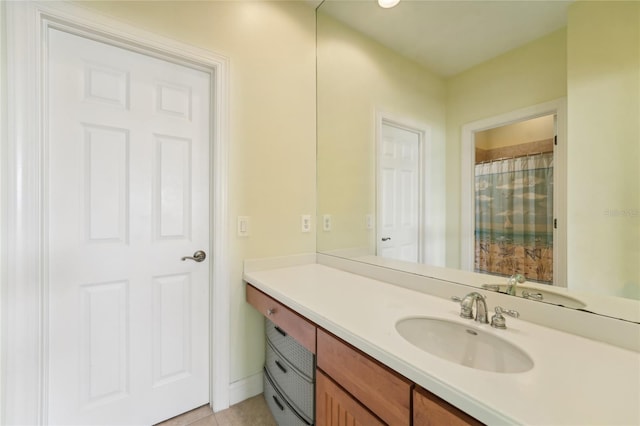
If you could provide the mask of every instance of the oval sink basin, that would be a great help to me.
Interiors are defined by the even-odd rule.
[[[452,321],[442,319],[425,317],[414,317],[400,320],[396,324],[396,329],[402,337],[415,346],[431,354],[451,362],[471,368],[501,373],[518,373],[530,370],[534,364],[532,359],[523,351],[516,346],[503,339],[474,327]]]

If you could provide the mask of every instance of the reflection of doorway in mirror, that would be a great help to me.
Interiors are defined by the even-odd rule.
[[[464,125],[461,134],[461,235],[461,269],[474,272],[476,264],[476,249],[488,253],[492,249],[485,244],[476,248],[476,197],[484,195],[486,201],[491,194],[476,194],[476,186],[483,187],[484,183],[476,183],[475,171],[476,165],[476,142],[480,143],[478,148],[483,149],[481,132],[506,126],[545,116],[552,116],[554,132],[549,133],[549,139],[555,137],[553,141],[553,179],[550,183],[552,202],[547,206],[551,220],[552,236],[547,239],[553,242],[552,250],[547,250],[544,254],[541,245],[546,243],[541,240],[538,247],[534,244],[529,250],[519,249],[532,260],[551,255],[552,285],[567,288],[567,265],[566,258],[567,242],[566,158],[567,120],[566,99],[562,98],[475,121]],[[548,273],[543,268],[527,273],[522,264],[518,265],[504,261],[505,270],[497,273],[509,275],[516,271],[523,271],[528,280],[537,281],[548,281],[537,277]],[[505,228],[514,225],[514,210],[519,214],[531,210],[527,204],[526,208],[503,208],[502,215],[491,218]],[[534,204],[542,199],[521,179],[517,195]],[[496,151],[497,158],[504,157],[517,157],[527,159],[526,153],[531,151],[518,152],[515,148],[512,152],[506,151]],[[509,255],[513,250],[509,242],[502,239],[493,252]],[[532,131],[525,142],[536,142],[546,138],[535,136]],[[480,162],[488,160],[479,149],[477,158]],[[550,223],[545,220],[542,228],[547,229]],[[488,278],[487,282],[498,283],[502,280],[492,280]],[[546,151],[542,147],[537,147],[534,151]],[[536,181],[529,179],[528,184]]]
[[[422,262],[424,250],[421,234],[423,210],[422,159],[423,147],[426,130],[383,119],[379,122],[377,152],[377,218],[376,247],[378,256],[399,260],[414,262]]]
[[[475,150],[475,188],[474,271],[499,276],[509,276],[517,273],[522,274],[529,280],[549,284],[553,284],[553,153],[555,134],[555,115],[548,115],[478,132],[474,134]]]

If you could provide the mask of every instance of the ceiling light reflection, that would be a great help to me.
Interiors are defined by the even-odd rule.
[[[378,0],[378,3],[380,7],[385,8],[391,8],[395,6],[399,3],[400,0]]]

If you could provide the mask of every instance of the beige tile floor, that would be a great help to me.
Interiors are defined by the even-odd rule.
[[[218,413],[214,413],[209,406],[203,406],[168,420],[157,425],[158,426],[262,426],[277,426],[266,404],[263,394],[261,394],[246,400]]]

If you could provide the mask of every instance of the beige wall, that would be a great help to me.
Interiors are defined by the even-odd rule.
[[[366,229],[365,215],[370,213],[375,216],[376,180],[375,114],[377,109],[398,118],[424,124],[431,129],[430,157],[441,158],[445,155],[445,89],[443,80],[411,61],[345,26],[325,14],[318,14],[318,217],[329,213],[332,217],[332,230],[326,233],[320,224],[317,231],[319,251],[338,249],[368,247],[375,250],[375,229]],[[429,198],[433,210],[430,214],[431,221],[444,223],[444,163],[438,162],[427,169],[433,186],[440,189]],[[436,234],[441,227],[432,231],[432,244],[436,244]]]
[[[553,138],[555,134],[554,115],[536,118],[475,133],[474,143],[475,147],[486,150],[540,141]]]
[[[569,10],[567,45],[568,49],[568,211],[568,276],[570,286],[579,289],[640,299],[640,134],[640,2],[587,2],[574,3]]]
[[[562,29],[472,68],[447,80],[447,149],[446,153],[447,163],[446,181],[447,185],[447,254],[446,258],[447,266],[456,268],[460,266],[460,219],[461,129],[464,124],[553,100],[566,97],[566,31]]]
[[[244,302],[244,285],[242,279],[242,259],[315,251],[315,232],[301,234],[300,214],[315,214],[315,13],[313,8],[304,2],[209,2],[161,1],[157,2],[88,2],[82,4],[140,28],[227,56],[230,60],[229,220],[229,247],[231,299],[230,348],[218,348],[230,351],[232,383],[261,371],[264,358],[262,317]],[[251,237],[236,238],[236,218],[239,214],[251,217]]]

